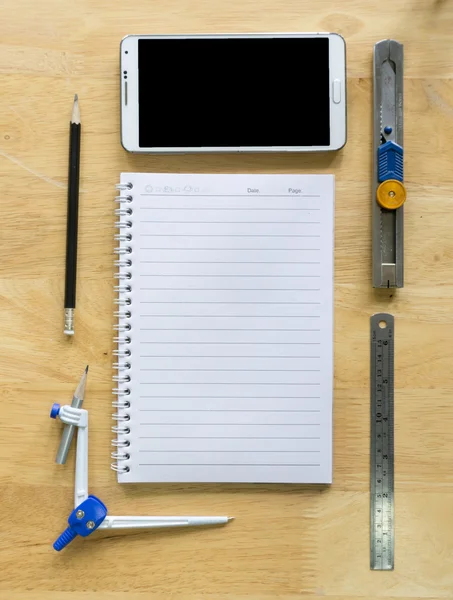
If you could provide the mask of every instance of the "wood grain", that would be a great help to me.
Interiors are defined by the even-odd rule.
[[[453,4],[448,0],[382,0],[378,3],[358,0],[303,2],[299,0],[137,0],[128,3],[103,0],[3,0],[0,6],[0,184],[1,301],[0,540],[0,597],[10,600],[133,600],[171,598],[175,600],[255,600],[272,597],[284,600],[325,596],[332,600],[363,598],[453,598],[453,401],[452,360],[453,318]],[[158,485],[119,486],[110,468],[113,265],[113,187],[121,170],[232,173],[334,172],[337,181],[335,279],[335,482],[330,488],[302,486]],[[120,38],[129,33],[226,32],[234,31],[337,31],[347,38],[349,139],[345,150],[330,156],[131,156],[122,150],[119,139],[118,52]],[[371,62],[373,43],[392,36],[405,44],[405,158],[408,199],[405,215],[406,288],[395,292],[371,290],[370,218],[372,93]],[[135,534],[126,538],[103,533],[56,554],[50,545],[64,526],[72,502],[73,456],[64,468],[53,463],[61,432],[48,418],[51,403],[68,401],[87,362],[90,366],[86,404],[90,411],[90,488],[117,514],[235,514],[236,520],[224,529]],[[369,315],[378,310],[393,311],[396,319],[396,570],[388,574],[369,571],[369,333]],[[62,334],[68,130],[73,93],[79,93],[83,120],[78,295],[75,339],[66,339]]]

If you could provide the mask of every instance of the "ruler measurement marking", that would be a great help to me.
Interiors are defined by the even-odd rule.
[[[370,568],[374,570],[392,570],[394,565],[394,496],[394,445],[393,432],[394,406],[393,401],[394,377],[394,331],[393,316],[386,314],[378,314],[371,318],[371,459],[370,463],[371,471],[370,485],[371,491],[370,499],[371,515],[370,548]],[[379,325],[379,321],[385,321],[388,325],[381,329]]]

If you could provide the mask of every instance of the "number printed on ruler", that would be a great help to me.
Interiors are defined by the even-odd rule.
[[[394,415],[394,320],[392,315],[382,313],[372,316],[371,321],[371,460],[371,483],[371,549],[370,564],[372,570],[391,570],[394,566]]]

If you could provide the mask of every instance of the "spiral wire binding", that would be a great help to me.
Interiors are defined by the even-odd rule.
[[[110,456],[115,462],[111,463],[111,468],[118,473],[127,473],[130,469],[127,463],[131,458],[129,449],[130,443],[126,436],[131,433],[128,424],[130,417],[128,411],[131,405],[129,397],[131,393],[129,385],[131,378],[129,372],[131,368],[131,350],[127,347],[131,342],[131,309],[132,299],[130,295],[132,291],[130,281],[132,277],[132,257],[131,234],[133,209],[132,182],[115,185],[119,193],[114,199],[118,206],[114,212],[118,219],[114,225],[118,231],[115,235],[115,240],[118,244],[114,251],[118,258],[114,260],[114,266],[118,269],[114,276],[118,283],[113,288],[118,295],[114,302],[117,308],[113,314],[118,320],[114,327],[116,334],[114,341],[118,347],[112,352],[118,361],[113,364],[113,368],[117,373],[112,377],[116,385],[113,389],[114,399],[112,406],[117,410],[111,417],[116,422],[111,431],[118,436],[112,440],[113,451]]]

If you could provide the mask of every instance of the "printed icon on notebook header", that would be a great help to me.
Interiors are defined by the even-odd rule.
[[[145,191],[148,193],[152,193],[153,191],[153,187],[151,185],[147,185],[146,187],[145,185]]]
[[[190,186],[185,186],[184,189],[184,191],[188,193],[192,191],[192,187]]]
[[[164,188],[164,192],[169,193],[170,193],[174,190],[169,186],[165,186]]]

